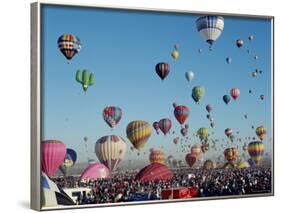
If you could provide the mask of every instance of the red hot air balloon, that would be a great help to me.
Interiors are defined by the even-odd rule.
[[[173,176],[173,174],[171,170],[165,165],[157,163],[153,163],[149,165],[140,170],[138,174],[135,176],[135,180],[137,181],[146,182],[144,181],[161,180],[168,180],[172,178]]]
[[[66,155],[66,147],[63,142],[56,140],[44,140],[46,141],[42,141],[41,147],[42,157],[41,164],[42,162],[42,171],[48,175],[49,177],[54,175],[57,170],[64,160]]]
[[[165,135],[169,132],[172,126],[172,123],[170,119],[166,118],[162,119],[159,121],[159,127],[160,129],[163,133]]]
[[[155,67],[155,70],[159,77],[163,80],[167,77],[170,71],[170,65],[168,63],[160,62],[162,63],[158,63]]]
[[[188,153],[185,158],[186,162],[189,166],[190,167],[192,167],[195,163],[197,159],[197,156],[195,154],[189,153]]]
[[[158,122],[154,122],[153,125],[154,128],[157,134],[159,134],[159,123]]]
[[[230,94],[235,101],[240,95],[240,90],[237,88],[233,88],[230,90]]]
[[[188,118],[189,116],[189,108],[187,106],[181,105],[179,105],[175,107],[174,110],[174,115],[179,123],[182,125]]]

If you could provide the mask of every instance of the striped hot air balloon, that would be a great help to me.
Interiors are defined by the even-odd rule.
[[[63,142],[56,140],[44,140],[46,141],[42,141],[41,146],[42,157],[41,161],[42,167],[42,171],[48,175],[49,177],[54,175],[57,170],[64,160],[66,155],[66,147]]]
[[[256,164],[257,165],[259,165],[262,159],[263,159],[264,149],[265,149],[264,144],[260,141],[254,141],[248,144],[248,152],[251,158]]]
[[[257,135],[260,139],[261,140],[265,139],[267,135],[266,128],[264,126],[260,126],[256,128],[256,133]]]
[[[149,123],[145,121],[138,120],[130,122],[127,126],[126,133],[128,138],[133,145],[136,149],[140,150],[144,147],[152,133],[152,129]]]
[[[161,180],[168,180],[172,178],[173,176],[173,172],[165,165],[157,163],[153,163],[141,169],[137,175],[135,176],[135,180],[137,181],[146,182],[144,181]]]
[[[105,165],[110,171],[114,171],[117,166],[124,157],[126,150],[126,144],[125,139],[119,136],[113,135],[107,135],[109,136],[104,136],[97,140],[95,146],[95,150],[97,157],[101,163]]]
[[[107,106],[109,107],[105,107],[103,111],[103,117],[106,123],[112,128],[113,128],[118,124],[121,119],[122,115],[122,111],[121,108],[114,106]]]
[[[240,90],[237,88],[233,88],[230,90],[230,94],[235,101],[240,95]]]
[[[189,112],[190,112],[188,107],[183,105],[179,105],[175,107],[174,110],[174,116],[175,116],[177,120],[181,125],[185,123],[185,122],[188,118],[189,116]]]
[[[63,55],[69,60],[71,60],[74,56],[76,54],[80,52],[81,48],[81,44],[80,39],[76,36],[72,34],[64,34],[60,36],[57,42],[58,44],[58,46]]]
[[[196,21],[197,30],[205,41],[209,44],[210,44],[210,51],[213,44],[220,36],[224,28],[224,21],[223,17],[219,16],[209,15],[210,16],[205,16],[199,17]]]
[[[172,126],[172,122],[171,120],[167,118],[165,118],[161,119],[158,123],[159,123],[159,127],[160,129],[163,133],[165,135],[169,132]]]
[[[162,62],[158,63],[155,67],[155,70],[159,77],[163,80],[167,77],[170,71],[170,66],[169,64],[164,62]]]
[[[150,162],[153,163],[158,163],[166,165],[165,164],[165,155],[161,150],[157,150],[153,149],[150,153],[149,158]]]

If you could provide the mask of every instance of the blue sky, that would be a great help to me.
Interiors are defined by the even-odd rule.
[[[158,148],[162,146],[166,155],[172,154],[179,158],[183,158],[187,152],[182,153],[180,144],[174,145],[171,140],[180,134],[180,126],[174,117],[172,102],[187,105],[190,109],[190,116],[188,120],[190,139],[184,143],[191,144],[200,143],[198,138],[191,136],[199,127],[208,127],[210,132],[214,131],[212,138],[227,139],[223,131],[229,127],[235,132],[240,131],[238,137],[255,136],[255,131],[250,126],[264,125],[268,132],[268,140],[271,136],[271,20],[259,19],[225,17],[225,27],[222,34],[215,44],[212,51],[208,51],[208,46],[197,32],[195,22],[197,15],[146,12],[142,11],[137,12],[117,10],[70,7],[44,6],[43,11],[43,119],[43,139],[60,139],[69,147],[78,151],[78,161],[85,161],[86,157],[83,137],[88,136],[91,154],[91,158],[95,157],[93,150],[94,144],[97,139],[105,135],[114,134],[126,137],[126,125],[133,120],[144,120],[152,123],[166,117],[172,119],[174,133],[165,137],[154,132],[143,151],[146,155],[128,152],[125,159],[148,158],[148,150],[152,147]],[[82,44],[81,52],[74,57],[69,65],[57,46],[57,38],[64,33],[70,33],[78,36]],[[123,116],[117,127],[112,132],[103,119],[102,114],[103,108],[110,105],[120,106],[123,111]],[[95,85],[84,94],[81,85],[74,80],[77,69],[87,69],[94,73],[96,80]],[[167,78],[162,82],[155,72],[155,64],[163,61],[171,64],[171,71]],[[200,104],[195,104],[191,97],[191,91],[193,86],[204,86],[206,92],[205,96]],[[232,101],[226,106],[222,100],[222,95],[229,94],[231,87],[238,87],[242,93],[237,101]],[[215,128],[211,128],[206,117],[205,104],[211,104],[214,108],[212,115],[215,121]],[[221,147],[217,151],[211,150],[206,154],[206,158],[214,158],[222,154],[221,144],[226,142],[219,141],[217,145]],[[179,44],[180,57],[177,61],[173,61],[170,55],[175,43]],[[185,72],[191,70],[196,74],[192,83],[187,82],[184,76]],[[238,50],[234,42],[240,38],[244,40],[244,46]],[[254,78],[250,75],[256,68],[261,69],[263,73]],[[266,151],[270,152],[271,143],[265,139]],[[246,141],[236,142],[232,145],[241,147]],[[232,64],[225,63],[226,57],[232,57]],[[253,35],[254,39],[251,43],[247,39],[249,35]],[[261,94],[265,95],[265,101],[258,99]],[[199,48],[203,49],[202,54],[197,53]],[[254,60],[255,55],[259,56],[259,60]],[[244,119],[244,114],[248,114],[248,119]],[[128,151],[131,144],[128,140]],[[250,48],[250,55],[246,52]],[[251,89],[253,94],[247,93]]]

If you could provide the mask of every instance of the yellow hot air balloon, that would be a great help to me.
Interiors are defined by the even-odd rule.
[[[157,150],[153,149],[150,153],[149,158],[150,162],[153,163],[158,163],[166,165],[165,164],[165,155],[161,150]]]
[[[266,130],[267,129],[263,126],[260,126],[256,128],[256,133],[257,135],[260,139],[261,140],[265,139],[267,135]]]
[[[238,161],[237,166],[237,168],[240,169],[249,168],[250,166],[250,164],[243,158],[242,158]]]
[[[179,56],[179,52],[177,50],[173,50],[171,54],[172,58],[175,60],[177,60]]]
[[[256,164],[257,165],[259,165],[261,161],[263,158],[263,156],[265,148],[263,142],[259,141],[254,141],[248,144],[248,152],[251,158]]]
[[[208,134],[208,129],[206,128],[200,128],[199,130],[198,128],[197,134],[202,142],[207,142],[209,133]]]
[[[136,149],[141,150],[147,142],[152,133],[152,129],[149,123],[145,121],[136,120],[131,122],[127,125],[126,133],[128,138]]]

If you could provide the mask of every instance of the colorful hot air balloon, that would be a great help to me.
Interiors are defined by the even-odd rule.
[[[264,149],[265,149],[264,144],[260,141],[254,141],[248,144],[248,152],[251,158],[255,163],[257,165],[259,165],[261,160],[263,159]]]
[[[165,118],[161,119],[158,123],[159,123],[159,127],[160,129],[163,133],[165,135],[169,132],[172,126],[172,122],[171,120],[167,118]]]
[[[157,150],[153,149],[150,153],[149,157],[150,163],[158,163],[166,165],[165,164],[165,155],[161,150]]]
[[[64,34],[60,36],[57,42],[58,44],[58,46],[63,55],[69,60],[71,60],[74,56],[76,54],[80,52],[81,48],[81,43],[78,37],[74,35],[70,34]]]
[[[236,41],[236,45],[239,49],[240,48],[243,46],[244,41],[241,39],[237,39]]]
[[[186,162],[189,166],[190,167],[192,167],[195,163],[197,159],[197,156],[195,154],[189,153],[188,153],[185,158]]]
[[[161,79],[164,80],[168,75],[170,71],[170,65],[168,63],[160,62],[162,63],[158,63],[155,67],[156,72]]]
[[[235,101],[240,95],[240,90],[237,88],[233,88],[230,90],[230,94]]]
[[[66,153],[66,154],[65,158],[63,162],[60,166],[59,168],[62,173],[66,176],[69,168],[73,166],[74,166],[75,163],[77,159],[77,154],[73,149],[67,148]]]
[[[192,91],[192,96],[193,100],[197,103],[199,103],[201,99],[202,99],[205,94],[205,90],[204,87],[200,86],[197,86],[193,88]]]
[[[151,136],[152,130],[150,124],[145,121],[136,120],[131,122],[127,125],[126,133],[128,138],[133,145],[136,149],[141,150],[147,142],[150,136]]]
[[[104,164],[98,163],[95,162],[95,163],[90,164],[85,168],[80,177],[80,180],[89,180],[87,179],[95,180],[108,178],[110,174],[110,172],[109,170]]]
[[[211,50],[213,43],[218,39],[222,32],[224,27],[224,21],[223,17],[219,16],[209,15],[210,16],[205,16],[199,17],[196,21],[197,30],[205,41],[210,45],[210,50]]]
[[[239,159],[239,160],[237,164],[236,168],[240,169],[249,168],[250,166],[250,164],[243,158]]]
[[[118,124],[121,119],[122,115],[122,111],[121,108],[114,106],[107,106],[109,107],[105,107],[103,111],[103,117],[106,123],[112,128],[113,128]]]
[[[175,60],[177,60],[180,54],[179,53],[177,50],[173,50],[171,54],[171,57]]]
[[[229,57],[228,58],[227,56],[226,61],[229,65],[232,61],[233,60]]]
[[[224,95],[223,98],[223,102],[224,100],[225,104],[228,104],[230,102],[231,98],[229,95]]]
[[[175,116],[177,120],[181,125],[185,123],[185,122],[188,118],[189,116],[189,112],[190,112],[188,107],[183,105],[179,105],[175,107],[174,110],[174,116]]]
[[[189,83],[190,82],[192,81],[194,77],[194,73],[191,71],[185,73],[185,77]]]
[[[256,134],[260,139],[261,140],[265,139],[267,135],[266,128],[264,126],[260,126],[256,128]]]
[[[159,123],[158,122],[154,122],[153,124],[153,128],[154,128],[157,134],[159,134],[159,128],[160,130],[159,125]]]
[[[213,108],[209,103],[207,106],[206,104],[206,109],[209,114],[213,109]]]
[[[234,137],[233,134],[233,130],[229,128],[227,128],[226,130],[225,128],[225,133],[228,138],[233,142]]]
[[[197,134],[199,137],[201,141],[202,142],[206,142],[208,139],[208,134],[209,136],[208,129],[209,128],[202,128],[204,127],[200,128],[197,130]]]
[[[83,69],[85,70],[81,71],[83,70],[78,70],[76,73],[76,81],[81,84],[84,91],[85,92],[87,91],[88,87],[93,85],[94,83],[94,77],[93,73],[89,73],[88,70]]]
[[[107,135],[109,136],[104,136],[97,140],[95,146],[95,152],[99,161],[107,167],[110,171],[114,171],[117,166],[124,157],[126,150],[126,141],[121,137],[114,135]]]
[[[239,155],[237,148],[231,147],[233,148],[228,148],[224,150],[224,155],[226,160],[230,163],[234,165],[238,157],[238,153]]]
[[[50,177],[51,176],[53,176],[59,167],[63,162],[65,158],[66,154],[66,147],[63,142],[56,140],[44,140],[46,141],[42,141],[41,145],[42,159],[41,157],[42,171],[45,173]]]
[[[173,172],[165,165],[157,163],[153,163],[141,169],[137,175],[135,176],[135,180],[137,181],[146,182],[144,181],[162,180],[168,180],[172,178],[173,176]]]

